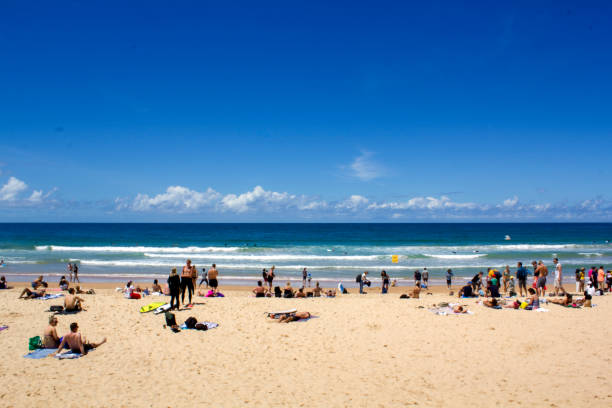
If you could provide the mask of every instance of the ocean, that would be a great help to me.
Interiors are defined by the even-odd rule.
[[[6,261],[0,272],[10,280],[31,280],[32,276],[43,274],[52,281],[66,274],[66,264],[73,261],[80,265],[79,275],[82,281],[109,281],[132,279],[139,281],[149,281],[154,278],[164,279],[173,266],[181,267],[188,257],[200,270],[216,262],[222,283],[252,285],[261,275],[261,270],[275,265],[278,281],[301,280],[301,271],[305,266],[315,280],[325,284],[341,281],[352,283],[358,273],[367,270],[374,279],[384,270],[401,284],[406,280],[411,282],[414,269],[428,267],[432,283],[443,283],[445,270],[452,269],[458,282],[488,267],[500,268],[509,264],[514,272],[517,260],[527,264],[534,260],[544,260],[548,265],[556,255],[564,266],[566,282],[572,281],[575,267],[597,265],[612,266],[612,223],[559,223],[541,224],[509,223],[349,224],[225,224],[209,223],[205,224],[3,223],[0,227],[0,257]],[[392,255],[399,255],[398,263],[392,263]]]

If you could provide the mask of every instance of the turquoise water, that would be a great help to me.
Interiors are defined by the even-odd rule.
[[[316,281],[353,281],[356,274],[365,270],[377,277],[383,268],[395,279],[411,278],[415,268],[428,267],[433,282],[441,282],[446,269],[451,268],[460,280],[488,267],[515,266],[517,261],[528,263],[538,258],[548,262],[557,255],[565,268],[566,278],[571,279],[573,269],[578,266],[612,265],[612,223],[573,224],[0,224],[0,256],[7,263],[0,272],[13,280],[29,280],[32,275],[58,276],[65,274],[67,261],[80,263],[80,277],[86,280],[111,280],[129,278],[140,280],[165,277],[172,266],[181,266],[188,257],[200,268],[216,263],[223,279],[235,283],[250,283],[261,275],[261,269],[275,265],[279,280],[300,278],[302,268],[307,267]],[[399,255],[399,263],[391,263],[391,255]]]

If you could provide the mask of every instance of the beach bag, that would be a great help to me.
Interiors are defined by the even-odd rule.
[[[187,328],[191,329],[195,328],[195,327],[197,323],[197,319],[194,317],[188,317],[185,322],[185,324]]]
[[[53,312],[62,312],[63,310],[63,306],[59,305],[54,305],[50,306],[50,311]]]
[[[527,302],[522,302],[519,307],[521,309],[527,309],[525,308],[529,305],[528,304]]]
[[[176,321],[175,316],[173,313],[169,312],[165,312],[165,315],[166,325],[171,327],[176,325]]]
[[[36,336],[29,339],[29,350],[34,350],[42,348],[42,342],[40,336]]]
[[[356,282],[359,283],[362,281],[362,275],[360,274],[359,273],[356,277]]]

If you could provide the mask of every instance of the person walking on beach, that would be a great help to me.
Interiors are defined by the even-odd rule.
[[[384,269],[383,271],[382,269],[381,274],[382,284],[381,288],[381,292],[384,294],[388,293],[389,285],[389,276]]]
[[[308,276],[307,268],[303,268],[302,275],[302,287],[306,287],[307,276]]]
[[[179,297],[180,291],[181,281],[177,273],[176,268],[173,268],[167,281],[169,290],[170,291],[171,301],[170,303],[171,309],[180,309]],[[176,307],[175,305],[176,302]]]
[[[555,292],[555,296],[558,296],[559,292],[560,289],[562,293],[566,293],[562,285],[562,266],[557,257],[553,259],[553,263],[555,266],[554,287]]]
[[[368,271],[365,271],[360,277],[359,284],[360,288],[358,293],[363,294],[363,287],[364,285],[368,285],[369,286],[371,284],[369,280],[367,279]]]
[[[427,269],[428,268],[424,268],[423,272],[422,273],[422,277],[423,285],[426,287],[428,287],[428,283],[429,273]]]
[[[69,275],[69,281],[72,282],[73,282],[73,267],[71,263],[68,263],[67,268]]]
[[[189,305],[192,301],[192,295],[194,290],[193,286],[192,273],[191,260],[187,258],[185,265],[182,270],[180,287],[181,289],[181,300],[184,305],[185,303],[185,292],[188,291],[189,295]]]
[[[73,268],[74,280],[75,284],[76,282],[80,283],[80,281],[78,277],[78,267],[77,263],[74,263]]]
[[[605,291],[605,271],[603,265],[598,269],[597,274],[597,280],[599,287],[600,290]]]
[[[525,295],[527,295],[527,289],[526,284],[527,276],[528,272],[526,268],[524,268],[522,262],[518,262],[517,265],[517,269],[516,274],[519,286],[519,290],[521,298],[523,295],[523,288],[525,291]]]
[[[546,280],[548,273],[548,268],[544,264],[542,260],[540,260],[537,267],[536,271],[538,274],[538,279],[536,289],[538,296],[545,297],[546,287]]]
[[[420,288],[421,284],[421,272],[418,270],[417,269],[414,273],[415,286],[417,286],[417,284]]]
[[[446,272],[446,279],[447,287],[450,291],[451,290],[452,280],[452,278],[454,275],[451,269],[448,269]]]
[[[273,281],[275,277],[275,266],[273,265],[267,275],[267,280],[270,292],[271,290],[272,292],[272,287]]]
[[[537,288],[537,284],[539,276],[538,265],[536,261],[534,260],[532,263],[534,279],[532,286],[535,290]]]
[[[203,284],[201,283],[206,283],[206,289],[209,286],[207,273],[205,268],[202,268],[202,275],[201,279],[199,283],[199,287]]]
[[[218,272],[216,268],[216,264],[212,264],[212,267],[210,268],[208,273],[209,285],[212,289],[214,294],[216,294],[218,287]]]
[[[192,279],[192,283],[193,289],[192,291],[194,294],[195,296],[195,288],[197,284],[197,280],[198,276],[197,267],[194,265],[192,265],[192,274],[191,272]]]

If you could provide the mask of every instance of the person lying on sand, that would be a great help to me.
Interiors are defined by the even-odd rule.
[[[59,354],[64,348],[69,349],[74,353],[80,353],[84,355],[89,351],[94,349],[105,343],[108,340],[105,337],[101,342],[97,343],[91,343],[83,339],[81,335],[78,331],[79,326],[76,322],[70,323],[70,332],[64,336],[55,354]]]
[[[60,338],[57,334],[56,327],[58,323],[58,320],[56,316],[49,316],[49,325],[45,328],[42,341],[42,348],[46,348],[53,349],[58,348],[60,342]]]
[[[65,296],[64,303],[64,307],[66,311],[79,311],[84,310],[83,305],[84,300],[81,298],[75,295],[75,288],[70,288],[67,295]]]
[[[95,290],[94,289],[90,289],[86,291],[82,290],[77,284],[76,289],[76,294],[88,294],[92,295],[95,294]]]
[[[30,299],[39,298],[44,296],[47,290],[43,288],[39,290],[31,290],[28,288],[24,288],[22,292],[18,298]]]
[[[549,299],[548,302],[550,303],[557,304],[563,306],[569,306],[573,304],[572,299],[572,295],[568,293],[565,293],[565,297],[561,299]]]
[[[267,316],[273,319],[278,319],[280,324],[281,323],[287,323],[304,319],[309,319],[311,316],[310,312],[297,312],[293,313],[289,313],[283,314],[278,315],[270,314]]]
[[[453,312],[457,314],[463,314],[468,312],[467,307],[461,306],[462,305],[458,305],[453,307]]]
[[[487,299],[483,300],[482,304],[487,307],[494,308],[500,306],[500,302],[497,300],[498,299],[494,297],[490,299],[492,300]]]

